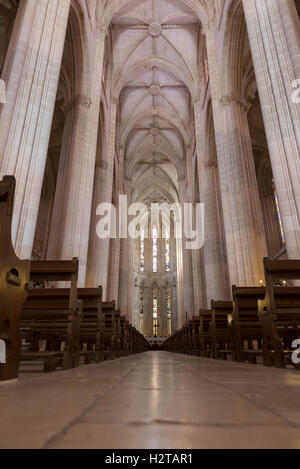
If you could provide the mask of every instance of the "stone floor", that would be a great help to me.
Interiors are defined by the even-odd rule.
[[[158,352],[150,352],[145,354],[96,365],[83,366],[79,369],[45,375],[28,371],[22,374],[18,383],[0,386],[0,448],[67,448],[142,449],[243,448],[300,448],[300,373],[292,370],[269,369],[259,365],[247,365]]]

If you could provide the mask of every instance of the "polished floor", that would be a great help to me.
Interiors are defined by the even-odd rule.
[[[143,449],[242,448],[300,448],[300,373],[292,370],[269,369],[259,365],[240,364],[159,352],[151,352],[96,365],[83,366],[79,369],[45,375],[39,372],[23,372],[18,383],[0,386],[0,448],[66,448]]]

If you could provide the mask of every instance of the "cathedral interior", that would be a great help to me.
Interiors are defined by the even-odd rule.
[[[1,410],[0,449],[146,448],[177,449],[300,448],[299,366],[300,359],[300,0],[34,0],[0,0],[0,404]],[[193,230],[198,207],[202,207],[203,240],[196,248],[189,247],[184,207],[191,207]],[[161,207],[150,223],[141,216],[142,206],[150,216],[154,207]],[[134,237],[126,224],[137,214]],[[99,236],[100,226],[104,227],[107,236]]]

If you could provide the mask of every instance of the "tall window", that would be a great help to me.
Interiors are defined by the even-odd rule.
[[[158,336],[158,292],[157,288],[154,288],[153,291],[153,336],[156,337]]]
[[[143,272],[145,271],[145,234],[143,229],[141,237],[140,255],[140,271]]]
[[[158,272],[158,231],[156,226],[153,227],[153,232],[152,236],[153,240],[153,272],[156,273]]]
[[[279,201],[276,188],[273,180],[273,186],[275,202],[276,206],[277,214],[280,230],[282,241],[284,245],[285,243],[285,238],[282,221],[279,204]]]
[[[171,300],[170,287],[168,287],[167,290],[167,331],[169,336],[173,335],[172,334],[171,316]]]
[[[166,272],[170,272],[170,241],[168,232],[166,230]]]

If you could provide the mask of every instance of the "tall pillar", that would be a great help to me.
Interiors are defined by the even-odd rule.
[[[195,314],[194,297],[193,269],[192,252],[191,250],[187,250],[185,246],[186,242],[185,241],[184,231],[183,233],[182,245],[183,269],[183,277],[184,299],[184,311],[182,311],[183,318],[182,316],[183,325],[185,322],[185,314],[187,311],[189,319]],[[180,200],[183,201],[187,200],[186,197],[187,186],[186,181],[182,181],[180,189]]]
[[[207,304],[209,308],[212,300],[225,300],[230,298],[230,290],[228,278],[228,273],[226,259],[226,248],[223,242],[224,233],[223,232],[223,225],[221,205],[221,201],[219,196],[218,169],[216,162],[208,161],[201,164],[202,200],[205,205],[205,233],[204,256],[206,279]]]
[[[98,168],[99,177],[96,183],[98,188],[94,193],[95,200],[93,206],[93,212],[100,203],[112,203],[113,189],[113,176],[115,152],[116,121],[117,105],[117,100],[112,97],[110,105],[109,120],[109,130],[104,159],[101,163],[101,167]],[[108,283],[109,279],[108,275],[109,269],[110,245],[110,239],[99,239],[94,229],[94,233],[91,233],[91,243],[89,251],[89,263],[86,281],[86,286],[93,287],[100,284],[103,289],[103,298],[110,300],[108,297]],[[96,218],[96,211],[91,215]],[[102,88],[99,85],[99,90]]]
[[[121,241],[118,235],[117,237],[110,240],[110,248],[108,268],[108,277],[107,294],[107,298],[112,299],[110,300],[115,300],[118,308],[120,307],[119,302],[120,263],[121,247]],[[113,200],[113,204],[117,211],[117,215],[119,209],[118,202],[115,200]],[[117,218],[117,234],[118,232],[118,228],[119,224]],[[126,314],[122,309],[122,315]]]
[[[182,238],[182,220],[179,214],[175,214],[174,221],[174,231],[176,239],[176,257],[177,279],[177,287],[176,296],[177,310],[176,323],[174,331],[180,329],[184,325],[185,321],[185,314],[184,293],[185,289],[184,280],[184,268],[183,259],[184,251],[183,247],[184,241]],[[182,182],[180,180],[180,185]]]
[[[131,269],[133,264],[131,260],[132,254],[132,248],[133,244],[132,240],[128,236],[128,238],[120,240],[120,269],[119,274],[120,278],[119,289],[119,306],[123,314],[125,314],[129,320],[132,316],[131,300],[133,287],[132,284],[132,271]],[[130,204],[131,182],[127,180],[124,180],[123,165],[122,166],[122,184],[119,184],[124,188],[124,192],[127,196],[128,204]],[[124,149],[123,147],[120,149],[122,158],[124,161]],[[139,263],[140,265],[140,258]]]
[[[20,3],[2,75],[7,87],[6,104],[0,108],[0,179],[6,174],[15,176],[17,181],[15,198],[12,236],[17,255],[22,258],[30,258],[32,252],[48,147],[55,103],[69,12],[70,0],[40,0],[32,1],[28,0]]]
[[[204,262],[207,306],[210,307],[211,300],[225,300],[230,298],[230,291],[226,255],[226,247],[224,241],[224,227],[220,193],[216,152],[213,154],[206,154],[205,147],[205,139],[210,139],[210,135],[204,135],[204,124],[201,118],[201,110],[200,103],[198,100],[194,106],[195,116],[197,153],[200,193],[200,198],[205,208],[204,239]],[[213,151],[212,147],[209,151]]]
[[[63,141],[52,220],[52,229],[50,234],[48,255],[49,259],[67,259],[78,256],[80,262],[78,283],[82,288],[85,284],[92,205],[99,119],[103,63],[106,31],[99,27],[96,32],[95,39],[96,43],[93,64],[88,83],[89,96],[75,96],[70,104],[66,120]],[[100,281],[96,279],[95,286],[101,285]]]
[[[256,77],[264,121],[275,184],[277,189],[288,254],[289,258],[300,258],[300,176],[299,165],[300,143],[300,105],[293,102],[293,93],[292,84],[295,79],[300,78],[300,62],[299,21],[293,0],[243,0],[243,4],[248,31]]]
[[[194,305],[192,310],[188,312],[192,315],[198,314],[200,308],[202,309],[206,307],[206,301],[205,286],[203,266],[203,259],[202,255],[203,253],[201,249],[188,251],[187,255],[190,255],[191,259],[192,266],[193,284],[193,300]],[[196,201],[194,188],[195,184],[195,177],[193,169],[192,153],[192,149],[191,145],[187,145],[186,148],[187,174],[188,187],[187,190],[187,199],[190,204],[191,202],[195,208]]]
[[[230,285],[251,286],[258,285],[264,274],[263,267],[263,257],[267,255],[266,241],[258,190],[249,129],[247,118],[247,105],[237,94],[233,93],[229,96],[222,97],[222,90],[217,57],[214,27],[214,22],[209,22],[205,28],[206,36],[214,121],[218,160],[220,184],[223,212]]]

